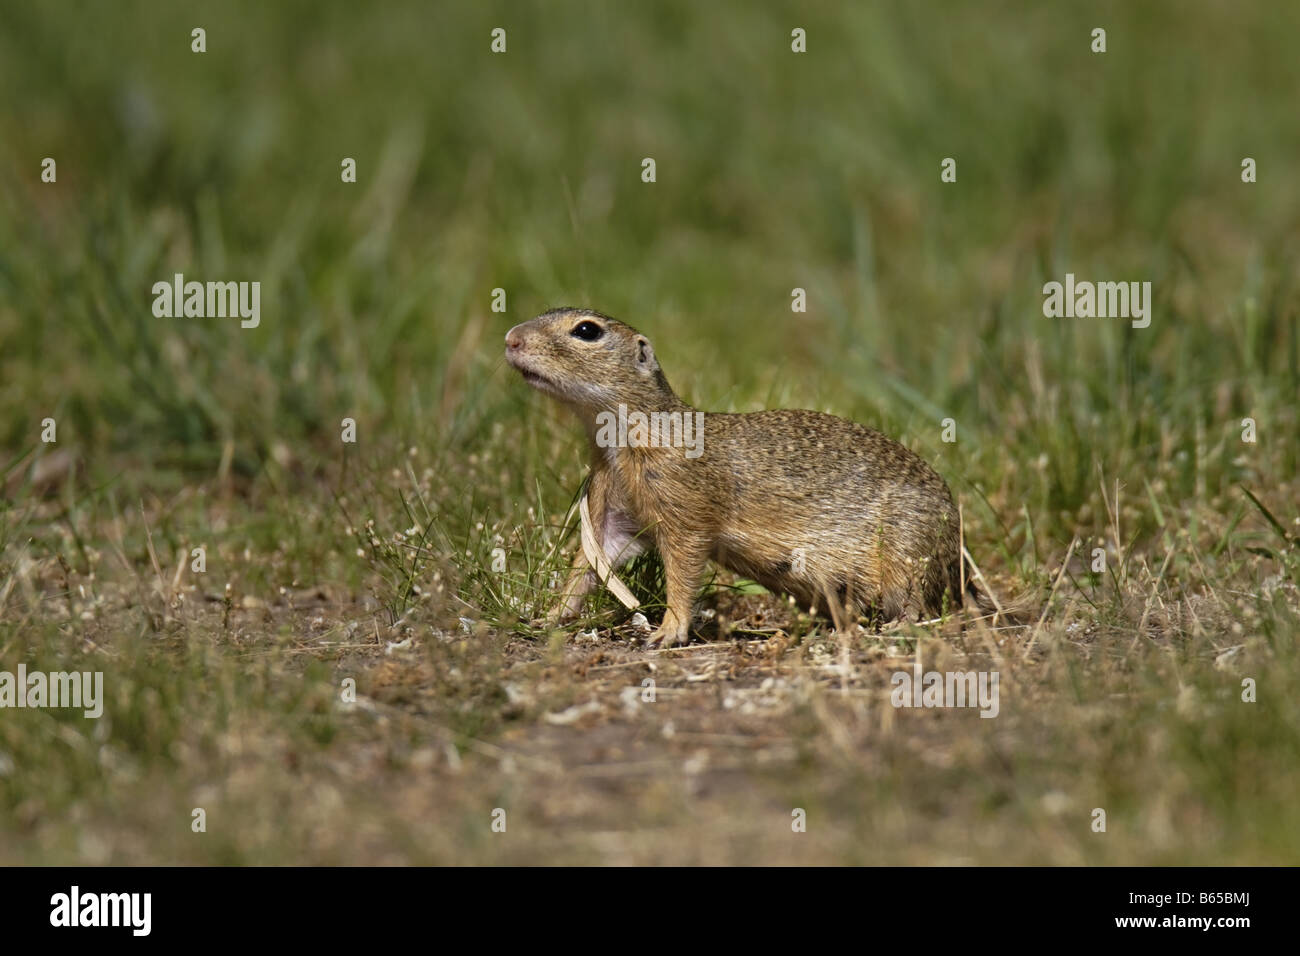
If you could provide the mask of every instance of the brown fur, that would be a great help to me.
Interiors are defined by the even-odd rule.
[[[646,338],[631,327],[596,312],[565,308],[545,313],[507,333],[507,358],[532,385],[572,407],[583,421],[593,447],[588,503],[595,533],[612,565],[617,568],[652,544],[664,559],[668,611],[651,641],[668,645],[687,640],[694,602],[709,559],[776,592],[793,594],[803,606],[829,610],[840,627],[848,614],[873,613],[885,619],[933,617],[961,606],[958,513],[946,483],[926,462],[899,443],[861,425],[815,411],[779,410],[742,414],[704,413],[703,454],[691,459],[682,447],[598,447],[597,414],[624,405],[630,411],[695,413],[671,389]],[[580,549],[555,619],[574,617],[597,579]],[[603,332],[594,342],[571,334],[584,321],[595,323]],[[986,603],[971,584],[969,592]]]

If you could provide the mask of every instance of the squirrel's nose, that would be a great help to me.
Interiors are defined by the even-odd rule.
[[[505,339],[508,350],[517,350],[523,346],[524,338],[520,330],[521,326],[515,326],[507,332]]]

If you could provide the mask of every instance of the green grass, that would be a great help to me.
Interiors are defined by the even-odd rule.
[[[1300,577],[1300,346],[1294,48],[1300,13],[1280,4],[806,4],[393,3],[380,10],[306,3],[6,5],[0,15],[0,373],[0,669],[102,669],[109,702],[98,723],[57,711],[0,710],[0,862],[807,862],[1290,863],[1300,849],[1300,667],[1295,657]],[[1001,595],[1051,595],[1041,627],[829,635],[828,624],[717,577],[701,646],[651,655],[608,595],[563,633],[536,629],[577,542],[568,520],[587,455],[575,425],[504,366],[502,336],[511,325],[558,304],[590,305],[642,328],[679,393],[707,410],[818,407],[884,430],[934,462],[962,502],[967,543]],[[1000,718],[888,708],[889,674],[909,666],[919,638],[926,660],[1001,671]],[[1147,330],[1121,320],[1044,318],[1041,286],[1064,277],[1153,282],[1155,316]],[[262,321],[154,318],[150,287],[179,271],[189,279],[261,281]],[[662,569],[648,559],[631,576],[655,623]],[[791,841],[790,810],[809,809],[810,831]],[[655,704],[628,703],[649,677],[659,690]],[[508,837],[488,828],[495,807],[510,812]],[[1108,29],[1108,53],[1089,52],[1092,27]],[[809,53],[790,53],[792,27],[807,29]],[[495,26],[508,30],[508,53],[488,52]],[[342,158],[357,159],[358,183],[339,182]],[[206,28],[208,53],[189,52],[193,27]],[[958,160],[957,183],[940,183],[942,158]],[[1258,183],[1240,182],[1244,156],[1258,160]],[[808,313],[789,311],[794,287],[808,290]],[[1090,831],[1092,808],[1108,810],[1107,834]],[[44,418],[57,419],[58,444],[40,443]],[[39,180],[45,156],[57,159],[57,184]],[[189,830],[197,806],[208,809],[208,833]],[[342,419],[357,421],[357,444],[340,441]],[[645,156],[656,158],[658,182],[640,181]],[[1257,681],[1257,702],[1241,702],[1241,679]]]

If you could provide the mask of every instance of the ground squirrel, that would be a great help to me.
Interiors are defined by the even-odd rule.
[[[583,422],[593,449],[587,498],[597,544],[615,569],[653,545],[663,557],[667,612],[649,642],[669,646],[687,639],[695,600],[710,559],[774,592],[793,595],[804,607],[830,611],[838,627],[863,612],[881,620],[935,617],[962,604],[958,512],[946,482],[915,453],[872,429],[827,414],[805,410],[775,410],[741,414],[699,412],[678,398],[661,370],[649,339],[630,326],[594,311],[562,307],[512,328],[506,335],[506,357],[529,384],[574,408]],[[598,577],[580,549],[553,621],[574,618]],[[969,581],[967,591],[984,606],[984,595]]]

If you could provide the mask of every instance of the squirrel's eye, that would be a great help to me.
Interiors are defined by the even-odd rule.
[[[583,321],[573,328],[571,332],[571,336],[587,341],[594,341],[600,338],[603,333],[603,329],[595,323],[590,321]]]

